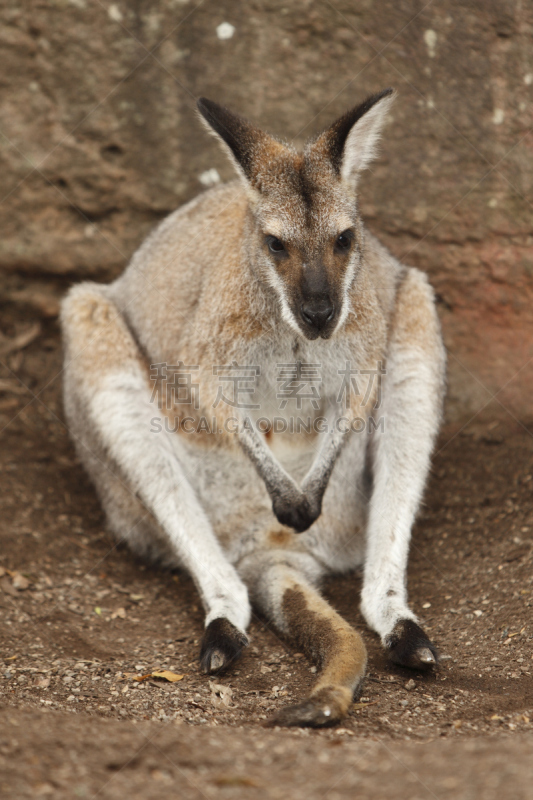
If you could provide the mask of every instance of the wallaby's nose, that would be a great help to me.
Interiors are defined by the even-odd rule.
[[[322,300],[318,302],[314,301],[303,303],[301,307],[301,314],[304,321],[312,328],[319,332],[323,330],[329,322],[333,319],[335,311],[334,307],[329,300]]]

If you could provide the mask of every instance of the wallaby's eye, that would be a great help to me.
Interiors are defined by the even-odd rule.
[[[285,248],[282,242],[277,238],[273,236],[268,236],[266,240],[268,246],[270,251],[274,254],[278,255],[286,252]]]
[[[347,251],[351,246],[353,239],[353,234],[351,230],[346,230],[337,237],[335,244],[335,248],[340,251]]]

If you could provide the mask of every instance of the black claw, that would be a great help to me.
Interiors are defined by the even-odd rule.
[[[389,651],[389,657],[393,662],[402,666],[420,670],[429,669],[437,665],[439,661],[438,651],[422,629],[414,621],[405,619],[398,622],[387,639],[386,644]]]
[[[248,638],[225,618],[218,618],[209,623],[205,631],[202,641],[200,653],[200,659],[201,669],[206,673],[210,674],[222,672],[241,656],[243,649],[248,645]]]

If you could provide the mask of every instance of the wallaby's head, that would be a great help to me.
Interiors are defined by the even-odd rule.
[[[246,120],[204,97],[197,102],[199,110],[211,129],[223,143],[245,184],[250,203],[250,234],[248,238],[249,254],[256,269],[277,294],[283,317],[292,328],[309,339],[328,338],[343,325],[349,312],[349,291],[356,278],[361,259],[361,230],[356,201],[356,187],[358,176],[374,157],[382,126],[393,97],[393,89],[387,89],[348,112],[316,138],[309,142],[301,153],[262,131]]]

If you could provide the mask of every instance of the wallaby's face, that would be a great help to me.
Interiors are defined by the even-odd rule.
[[[297,154],[289,151],[281,153],[266,164],[261,182],[261,190],[252,206],[253,224],[253,245],[256,264],[262,276],[275,290],[279,299],[283,316],[288,324],[309,339],[329,338],[346,315],[347,307],[346,296],[359,266],[360,248],[359,229],[355,196],[339,179],[327,159],[316,154]]]
[[[277,294],[283,319],[296,331],[308,339],[328,338],[343,325],[349,312],[349,293],[360,265],[362,244],[355,192],[358,173],[365,168],[373,156],[383,120],[393,93],[389,90],[373,97],[342,117],[300,153],[285,145],[218,105],[206,100],[199,101],[199,109],[207,121],[227,146],[248,191],[252,221],[249,254],[255,268]]]

